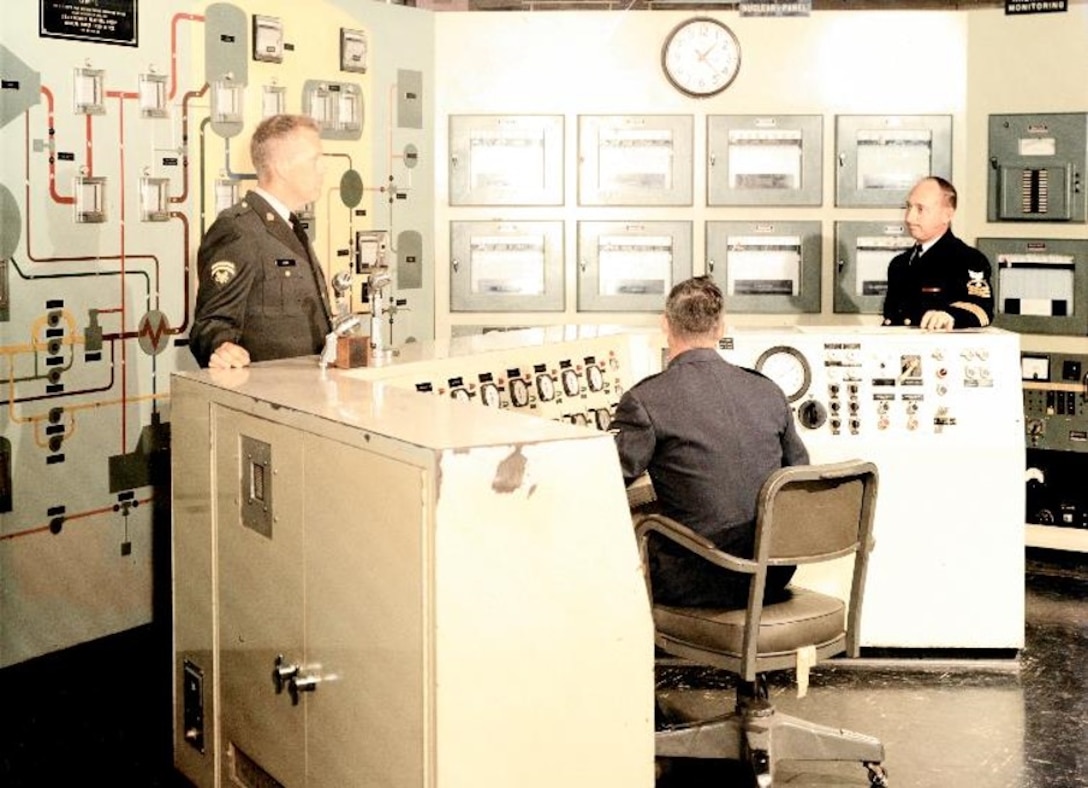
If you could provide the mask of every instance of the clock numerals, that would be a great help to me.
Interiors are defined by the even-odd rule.
[[[667,36],[662,53],[662,63],[666,76],[673,85],[686,94],[699,97],[710,96],[722,91],[732,83],[739,71],[740,59],[739,42],[729,28],[712,18],[699,17],[682,22]]]

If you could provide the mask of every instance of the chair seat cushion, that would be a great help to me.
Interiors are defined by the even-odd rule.
[[[825,644],[843,634],[845,627],[845,605],[842,599],[791,585],[778,601],[764,605],[759,630],[757,651],[761,654],[791,652],[804,646]],[[655,627],[659,633],[672,639],[697,645],[701,648],[739,656],[742,652],[746,610],[667,606],[655,604],[653,608]]]

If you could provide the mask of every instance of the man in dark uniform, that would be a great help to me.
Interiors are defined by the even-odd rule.
[[[993,317],[994,302],[991,287],[991,265],[985,255],[953,235],[950,227],[957,205],[957,193],[952,184],[940,177],[926,177],[910,191],[905,209],[905,221],[916,246],[894,257],[888,266],[888,285],[883,307],[884,325],[916,326],[929,330],[946,330],[989,326]]]
[[[264,119],[254,131],[250,148],[258,185],[240,202],[222,212],[204,236],[197,257],[199,283],[194,319],[190,332],[190,349],[200,365],[215,368],[244,367],[251,362],[320,353],[332,325],[326,278],[295,212],[320,196],[325,165],[318,126],[306,116],[278,115]]]
[[[677,284],[667,297],[663,319],[669,359],[665,370],[636,384],[621,397],[612,423],[625,481],[629,484],[648,470],[661,513],[695,530],[729,553],[752,558],[758,492],[770,473],[783,466],[809,463],[808,453],[796,431],[793,413],[776,383],[756,372],[727,363],[716,350],[724,329],[722,292],[708,277],[698,277]],[[651,579],[656,601],[668,604],[743,607],[747,602],[748,577],[721,569],[671,543],[651,544]],[[768,575],[767,592],[772,595],[786,586],[794,571],[792,567],[774,567]]]

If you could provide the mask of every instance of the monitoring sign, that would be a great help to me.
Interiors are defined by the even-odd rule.
[[[1068,0],[1005,0],[1005,15],[1063,12],[1068,11]]]
[[[137,0],[40,0],[39,35],[45,38],[61,38],[127,46],[138,46]]]

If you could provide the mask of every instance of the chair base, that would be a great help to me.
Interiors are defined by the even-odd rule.
[[[882,765],[884,750],[882,743],[876,738],[847,730],[821,725],[778,712],[768,702],[755,699],[747,701],[736,713],[707,720],[665,727],[655,733],[655,749],[657,757],[706,758],[739,760],[749,763],[755,775],[756,784],[762,788],[772,785],[774,764],[779,760],[845,761],[859,762],[869,770],[870,785],[883,788],[889,784]]]

